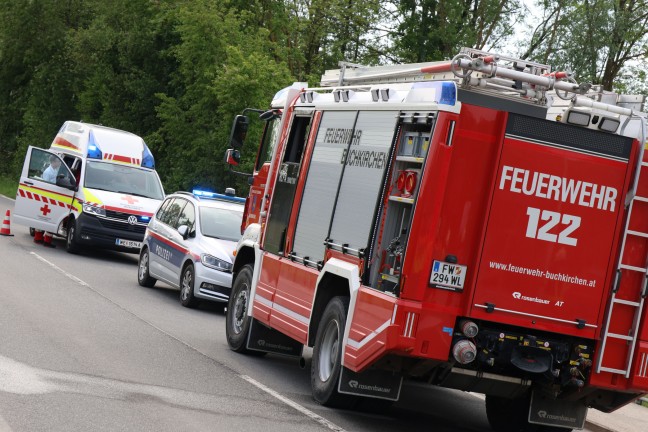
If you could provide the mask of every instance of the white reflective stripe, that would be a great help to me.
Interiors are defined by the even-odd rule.
[[[256,295],[254,300],[265,305],[294,319],[304,324],[309,324],[309,318],[303,316],[285,307],[271,301],[259,295]]]
[[[407,328],[408,328],[410,323],[411,315],[412,314],[408,313],[406,323],[403,332],[403,336],[406,336],[407,332]]]
[[[346,344],[350,346],[355,349],[359,349],[361,348],[383,331],[391,324],[389,320],[384,323],[377,329],[373,331],[362,340],[363,341],[358,342],[349,338],[348,339]]]
[[[394,324],[397,313],[398,308],[398,304],[394,304],[394,308],[391,321],[391,324]]]
[[[409,312],[408,315],[408,323],[406,326],[405,333],[404,331],[404,336],[408,337],[412,337],[412,335],[414,323],[416,319],[417,314],[413,313],[414,312]]]

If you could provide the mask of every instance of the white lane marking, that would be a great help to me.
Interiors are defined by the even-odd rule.
[[[72,280],[78,284],[87,287],[91,286],[85,282],[72,274],[67,272],[53,263],[42,257],[34,252],[30,252],[30,254],[35,256],[39,260],[45,263],[60,273]]]
[[[311,411],[299,404],[285,397],[273,390],[250,377],[246,375],[238,375],[243,379],[262,390],[286,404],[333,431],[340,432],[347,432],[342,427],[338,426],[324,418]]]
[[[7,422],[0,416],[0,432],[13,432],[11,428]]]
[[[332,431],[341,432],[347,432],[340,427],[302,406],[294,402],[250,377],[245,375],[238,375],[243,379],[295,409],[315,421],[325,426]],[[73,275],[67,272],[34,252],[29,252],[41,261],[47,264],[57,271],[79,284],[93,289],[90,285]],[[197,349],[173,336],[149,322],[144,320],[148,324],[187,346],[199,352],[203,355],[209,358],[211,358]],[[0,421],[0,427],[3,425]],[[4,432],[1,428],[0,432]]]
[[[10,201],[15,202],[15,199],[13,199],[7,196],[0,194],[0,197],[4,198]],[[1,429],[0,429],[1,432],[3,430]],[[0,425],[1,427],[1,423]]]

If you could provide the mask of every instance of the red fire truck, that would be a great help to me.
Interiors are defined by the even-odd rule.
[[[648,393],[648,317],[643,305],[648,292],[648,158],[643,159],[646,128],[641,98],[614,94],[575,82],[569,73],[553,72],[549,66],[465,48],[450,62],[368,67],[343,63],[340,69],[326,72],[318,89],[299,82],[277,93],[269,110],[258,116],[266,122],[246,204],[243,239],[237,245],[233,288],[226,316],[226,336],[232,351],[300,356],[304,346],[312,347],[311,380],[314,398],[326,406],[347,407],[372,398],[376,402],[397,400],[404,380],[486,394],[486,416],[494,430],[568,430],[582,428],[589,408],[610,412]],[[250,120],[242,115],[235,118],[227,161],[236,165]]]

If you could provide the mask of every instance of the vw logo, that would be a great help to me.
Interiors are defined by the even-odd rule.
[[[132,215],[128,217],[128,223],[131,225],[135,225],[137,222],[137,217]]]

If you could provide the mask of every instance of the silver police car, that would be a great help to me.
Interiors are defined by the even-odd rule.
[[[196,307],[201,299],[227,303],[231,289],[233,254],[237,243],[241,236],[241,225],[245,199],[233,196],[233,190],[229,189],[224,194],[195,190],[191,193],[187,192],[177,192],[167,196],[148,225],[139,255],[138,278],[139,285],[152,288],[158,279],[180,289],[180,301],[184,307]]]

